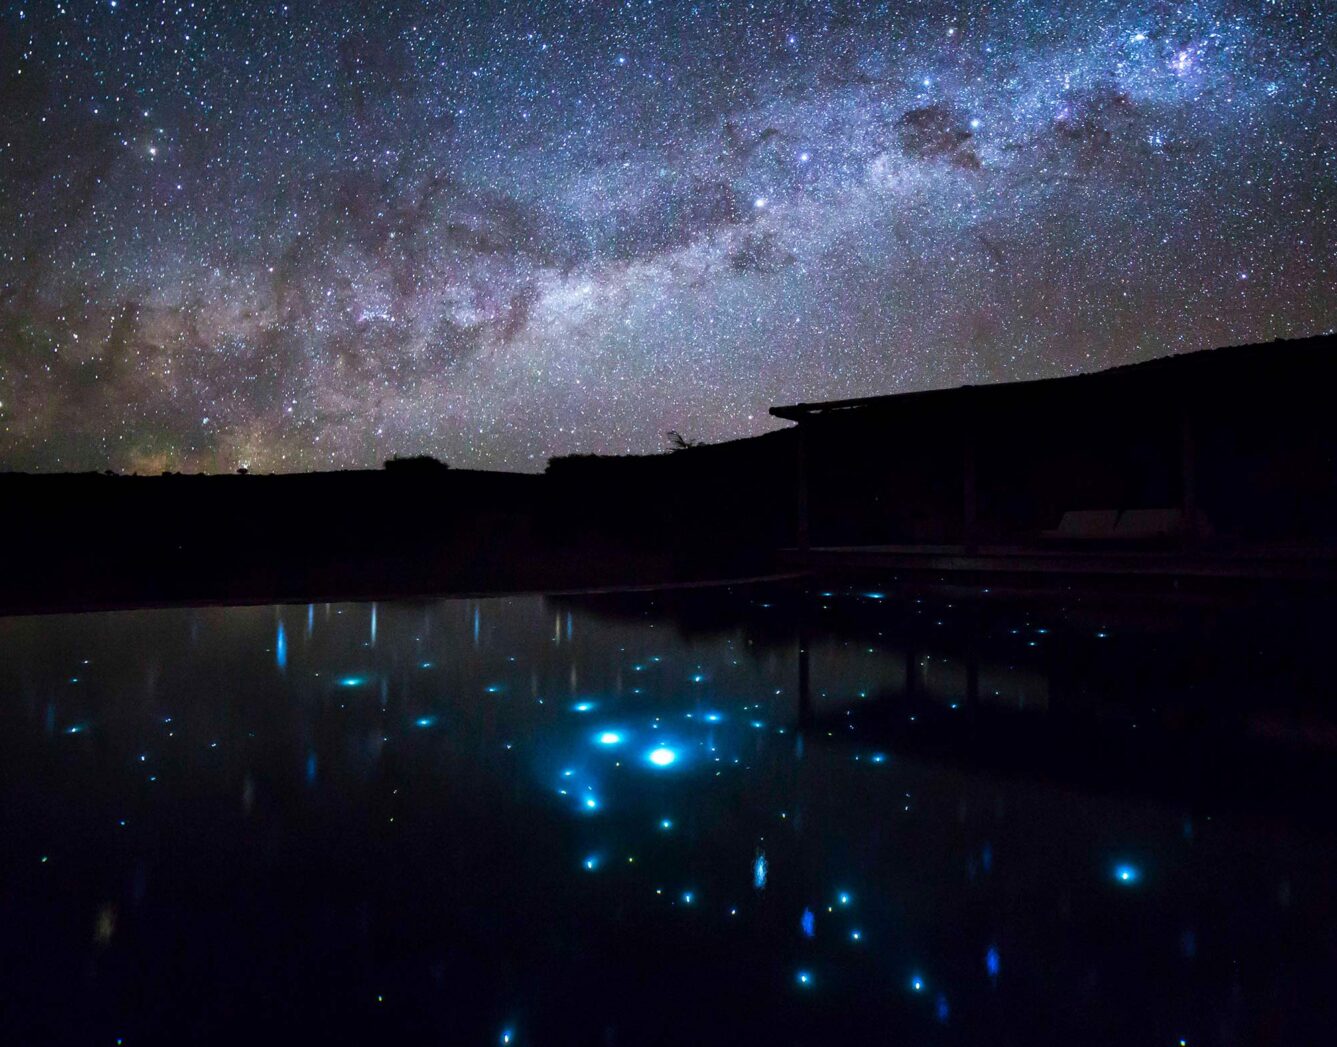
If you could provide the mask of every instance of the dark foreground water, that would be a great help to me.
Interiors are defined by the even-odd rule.
[[[1331,634],[1337,622],[1323,605],[1008,598],[988,590],[923,596],[844,588],[715,590],[582,599],[537,598],[161,611],[0,620],[0,1040],[6,1043],[262,1042],[552,1044],[1038,1043],[1180,1045],[1332,1042],[1337,984]]]

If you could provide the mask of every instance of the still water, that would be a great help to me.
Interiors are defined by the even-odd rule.
[[[1326,608],[1016,598],[984,590],[916,595],[845,586],[700,590],[611,596],[191,609],[0,619],[0,1019],[5,1043],[361,1042],[461,1044],[932,1043],[1229,1044],[1332,1042],[1337,847]]]

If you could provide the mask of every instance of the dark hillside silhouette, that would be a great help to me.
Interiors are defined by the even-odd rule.
[[[454,469],[430,457],[392,458],[383,470],[286,475],[0,474],[10,568],[0,578],[0,608],[24,610],[199,601],[275,600],[627,586],[756,575],[813,568],[1052,573],[1329,577],[1337,550],[1337,428],[1327,399],[1337,383],[1337,339],[1325,337],[1194,353],[1077,377],[778,408],[773,413],[800,424],[753,438],[700,446],[679,435],[670,454],[616,457],[585,455],[554,458],[542,476]]]

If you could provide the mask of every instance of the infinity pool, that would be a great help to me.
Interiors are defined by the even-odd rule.
[[[0,619],[1,1020],[6,1043],[290,1042],[485,1044],[1092,1043],[1174,1045],[1321,1042],[1334,1021],[1337,864],[1325,608],[1126,604],[1066,595],[1041,601],[977,591],[926,595],[817,584],[615,595],[174,610]]]

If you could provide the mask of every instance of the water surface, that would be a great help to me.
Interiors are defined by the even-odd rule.
[[[168,610],[0,620],[3,1025],[7,1042],[172,1043],[286,1037],[301,1041],[475,1043],[1322,1043],[1333,1014],[1335,858],[1324,607],[1121,604],[1072,596],[1041,602],[981,591],[923,596],[843,585],[547,598]]]

